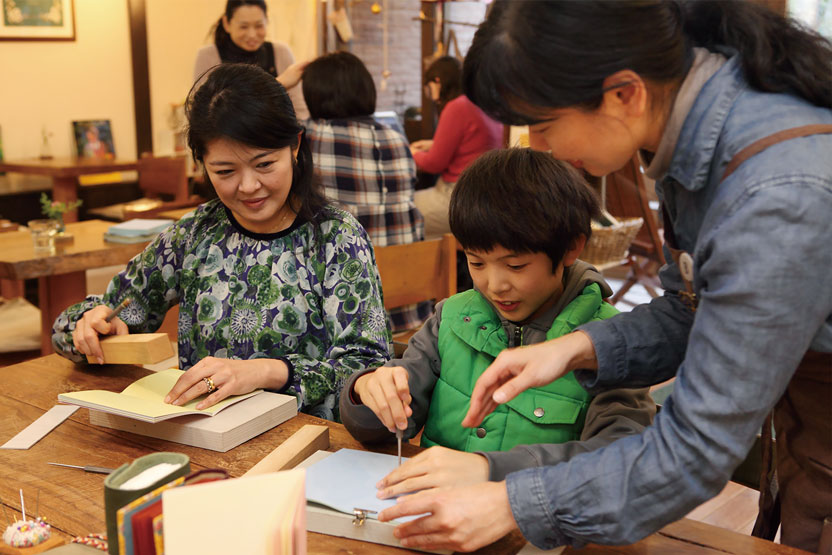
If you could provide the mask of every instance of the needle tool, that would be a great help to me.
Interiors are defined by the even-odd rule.
[[[397,428],[396,431],[397,444],[398,460],[398,466],[401,466],[401,450],[402,444],[403,432],[402,430]]]
[[[110,474],[115,469],[109,468],[96,466],[84,465],[86,466],[65,464],[61,463],[49,462],[50,465],[72,468],[80,469],[86,472],[106,474]]]

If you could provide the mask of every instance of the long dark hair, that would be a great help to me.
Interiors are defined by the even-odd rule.
[[[477,31],[463,68],[463,84],[467,96],[489,114],[502,122],[523,125],[540,121],[546,109],[565,107],[596,108],[603,99],[603,79],[619,70],[630,69],[646,80],[658,83],[680,82],[691,66],[694,45],[712,49],[725,47],[738,51],[746,80],[753,88],[767,92],[790,92],[820,107],[832,107],[832,44],[821,36],[752,2],[708,0],[691,1],[669,0],[550,0],[543,2],[520,0],[496,0],[487,19]]]
[[[322,56],[311,62],[304,70],[302,85],[303,94],[312,119],[338,119],[373,115],[376,107],[376,91],[373,79],[363,62],[357,57],[349,52],[339,51]]]
[[[462,64],[456,58],[449,56],[443,56],[432,62],[425,72],[424,81],[425,85],[438,77],[440,82],[440,89],[438,103],[440,113],[447,103],[463,94],[462,87]]]
[[[306,137],[302,134],[298,145],[298,135],[305,130],[297,121],[292,102],[285,88],[275,79],[259,67],[246,64],[221,64],[212,71],[205,82],[195,90],[191,89],[186,106],[188,142],[195,161],[202,162],[209,143],[215,139],[226,138],[254,148],[275,149],[298,146],[297,163],[294,167],[289,199],[293,201],[292,207],[302,219],[315,221],[326,201],[314,176],[312,154]],[[206,181],[211,181],[206,171]]]
[[[449,220],[451,231],[464,249],[488,252],[498,245],[513,252],[545,252],[552,261],[553,270],[581,235],[589,239],[591,232],[591,219],[599,217],[599,202],[597,197],[578,173],[569,164],[554,159],[550,154],[525,148],[496,149],[485,153],[463,171],[454,187],[449,206]]]

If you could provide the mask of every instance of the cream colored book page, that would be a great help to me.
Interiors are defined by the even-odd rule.
[[[165,404],[159,400],[145,399],[133,397],[124,394],[101,390],[89,390],[60,395],[59,400],[71,403],[76,401],[83,406],[129,416],[137,415],[149,418],[157,418],[168,415],[198,412],[188,408]]]
[[[286,519],[293,520],[298,498],[303,496],[305,471],[293,470],[219,481],[166,490],[163,494],[165,532],[164,539],[166,553],[244,553],[248,555],[270,555],[275,553],[274,547],[282,545]],[[206,533],[205,523],[210,523],[210,533]]]

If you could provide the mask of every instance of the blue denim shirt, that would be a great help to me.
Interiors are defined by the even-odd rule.
[[[676,376],[674,391],[651,426],[640,435],[623,438],[606,447],[555,466],[533,468],[510,474],[506,480],[512,511],[525,537],[539,548],[588,542],[608,544],[632,543],[674,521],[719,492],[748,451],[766,415],[778,401],[806,350],[832,351],[832,135],[816,135],[776,144],[742,164],[729,178],[720,182],[725,166],[745,145],[783,129],[817,123],[832,123],[832,111],[813,106],[791,95],[754,92],[744,81],[736,58],[732,58],[703,86],[683,126],[667,173],[656,187],[671,216],[679,247],[694,256],[694,288],[700,303],[693,315],[673,292],[683,288],[676,266],[663,267],[660,276],[667,295],[612,319],[585,325],[597,352],[598,372],[576,372],[585,387],[595,392],[615,386],[645,386]]]

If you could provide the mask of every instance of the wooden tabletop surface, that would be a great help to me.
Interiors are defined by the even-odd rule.
[[[146,247],[146,242],[126,244],[106,242],[103,236],[113,223],[100,220],[90,220],[67,224],[67,231],[73,235],[72,242],[60,242],[56,244],[56,255],[35,255],[32,237],[28,229],[0,234],[0,278],[13,279],[27,279],[48,276],[125,263]]]
[[[176,451],[189,455],[192,469],[223,468],[233,476],[240,476],[305,424],[327,425],[330,429],[330,451],[342,448],[366,449],[353,439],[342,425],[302,414],[226,453],[211,451],[90,425],[87,409],[80,410],[28,450],[0,450],[0,497],[7,508],[20,514],[19,489],[23,488],[29,510],[36,510],[58,533],[68,536],[104,531],[103,475],[47,465],[47,461],[114,468],[154,451]],[[73,364],[55,354],[0,369],[0,445],[12,437],[57,403],[57,394],[69,391],[96,389],[119,391],[148,372],[140,367],[121,365],[94,367]],[[605,554],[681,553],[796,554],[803,552],[705,524],[684,519],[633,545],[623,547],[591,546],[578,553]],[[307,551],[311,554],[351,553],[357,554],[403,553],[407,550],[318,534],[309,533]],[[526,541],[516,532],[477,552],[492,554],[513,554],[518,552]],[[403,455],[412,456],[420,450],[417,446],[405,444]],[[394,454],[395,444],[373,449]],[[40,507],[34,507],[38,494]]]
[[[181,219],[184,215],[195,210],[196,208],[195,206],[191,206],[191,207],[176,209],[161,211],[154,215],[154,217],[166,219],[170,219],[177,220]]]
[[[0,161],[0,172],[16,172],[34,175],[46,175],[54,177],[68,177],[91,174],[112,172],[117,171],[136,170],[138,161],[130,159],[87,159],[81,158],[59,157],[60,158],[43,159],[35,158],[18,160]]]

